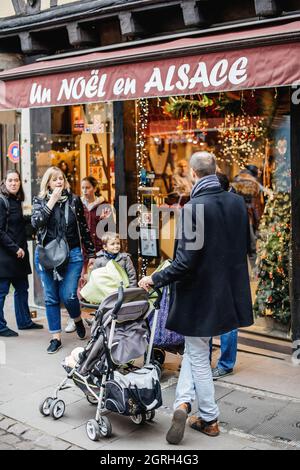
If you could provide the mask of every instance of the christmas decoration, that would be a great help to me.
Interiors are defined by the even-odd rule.
[[[259,228],[259,238],[257,244],[257,263],[258,284],[254,309],[256,316],[270,316],[282,324],[288,324],[290,320],[289,277],[289,249],[291,229],[290,225],[291,213],[290,186],[290,168],[287,149],[287,140],[283,137],[277,141],[276,150],[276,166],[272,178],[273,192],[266,204]]]
[[[146,144],[146,140],[148,125],[149,107],[147,99],[140,99],[136,101],[136,157],[137,173],[138,183],[137,198],[139,217],[138,223],[140,227],[142,222],[141,217],[142,208],[141,193],[138,188],[145,185],[144,179],[144,175],[146,164],[148,157],[148,152]],[[139,264],[139,273],[140,277],[146,276],[147,271],[148,263],[147,259],[141,256],[140,247],[138,248]]]
[[[214,104],[214,101],[206,95],[202,95],[198,100],[193,98],[189,99],[181,97],[170,97],[169,100],[165,104],[163,108],[166,115],[173,116],[179,118],[190,116],[198,116],[202,110],[211,106]]]
[[[229,163],[234,162],[241,167],[245,166],[250,161],[254,158],[258,158],[263,159],[264,155],[264,137],[266,130],[264,123],[264,119],[253,116],[246,115],[234,116],[234,114],[226,114],[224,121],[218,128],[220,149],[220,153],[219,160]]]

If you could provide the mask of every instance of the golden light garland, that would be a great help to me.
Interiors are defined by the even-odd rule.
[[[254,158],[264,159],[264,150],[261,150],[258,140],[264,137],[266,131],[263,118],[248,116],[247,115],[235,116],[232,114],[227,114],[224,119],[224,121],[218,128],[219,138],[218,142],[221,146],[220,151],[221,155],[217,160],[228,163],[233,162],[240,166],[245,165]]]
[[[148,99],[140,99],[136,101],[136,163],[138,184],[137,195],[137,199],[139,215],[139,226],[141,226],[141,214],[142,206],[141,195],[139,189],[139,187],[143,185],[143,178],[142,176],[145,169],[146,162],[148,158],[148,152],[146,144],[147,136],[149,112],[149,106]],[[147,272],[148,260],[142,257],[141,254],[140,247],[138,247],[138,254],[141,264],[140,275],[145,276]]]

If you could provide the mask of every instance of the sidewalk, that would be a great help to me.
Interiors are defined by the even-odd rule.
[[[155,420],[142,426],[135,425],[129,418],[111,414],[113,437],[94,443],[87,438],[85,428],[87,420],[94,417],[95,408],[86,401],[79,389],[75,388],[63,391],[60,396],[67,404],[66,412],[63,418],[57,421],[41,416],[38,409],[40,401],[52,394],[53,390],[64,377],[64,371],[60,364],[63,359],[75,347],[84,344],[73,334],[63,334],[63,348],[55,355],[47,355],[46,350],[49,340],[49,335],[45,329],[41,331],[30,331],[20,332],[19,338],[9,338],[5,340],[6,352],[6,364],[0,366],[0,449],[77,449],[108,450],[151,449],[174,450],[165,440],[165,435],[170,424],[178,366],[180,362],[180,357],[168,354],[162,378],[163,396],[163,405],[156,413]],[[288,355],[282,360],[243,353],[239,353],[235,374],[216,383],[216,396],[220,407],[221,435],[214,439],[187,428],[184,440],[176,449],[300,449],[300,366],[293,366]],[[9,326],[15,327],[13,315],[8,312]],[[7,311],[12,310],[8,302]],[[64,316],[64,324],[68,320]]]

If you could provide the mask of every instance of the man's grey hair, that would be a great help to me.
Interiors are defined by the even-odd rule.
[[[200,151],[195,153],[191,156],[190,162],[190,166],[195,172],[198,178],[201,178],[205,176],[211,175],[216,173],[216,159],[214,154],[204,151]]]

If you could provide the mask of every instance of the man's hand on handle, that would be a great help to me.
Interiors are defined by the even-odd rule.
[[[138,284],[139,286],[140,287],[147,291],[149,291],[154,284],[151,276],[144,276],[139,282]]]

